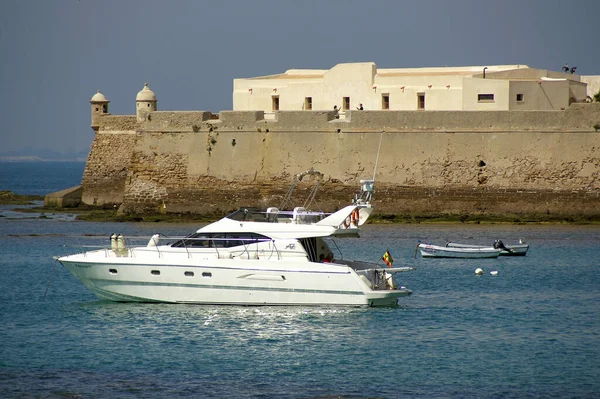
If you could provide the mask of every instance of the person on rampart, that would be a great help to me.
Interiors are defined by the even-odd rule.
[[[339,114],[339,109],[336,104],[333,108],[334,112],[334,117],[337,119],[339,119],[340,115]]]

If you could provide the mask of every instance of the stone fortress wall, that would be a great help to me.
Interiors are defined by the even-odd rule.
[[[600,122],[600,103],[577,104],[559,111],[348,111],[343,119],[336,119],[333,111],[281,111],[266,120],[263,111],[222,111],[217,115],[204,111],[152,111],[132,116],[101,115],[93,123],[96,134],[82,181],[84,204],[119,207],[123,213],[166,212],[183,212],[220,215],[242,206],[279,206],[296,174],[312,168],[324,173],[325,178],[317,196],[317,205],[326,212],[345,206],[359,187],[359,179],[372,179],[377,159],[375,205],[378,213],[410,215],[546,215],[568,217],[598,217],[600,213],[600,133],[592,127]],[[308,192],[308,185],[299,184],[297,195],[301,206]]]

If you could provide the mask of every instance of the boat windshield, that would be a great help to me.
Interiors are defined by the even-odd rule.
[[[248,207],[246,208],[241,208],[227,216],[227,218],[237,221],[267,222],[274,223],[296,223],[305,224],[316,223],[330,214],[329,213],[309,211],[300,207],[296,208],[292,211],[283,211],[273,207],[274,208],[261,209]]]
[[[252,244],[271,240],[270,238],[256,233],[195,233],[181,240],[179,240],[172,244],[171,247],[185,247],[214,248],[226,248]]]
[[[247,207],[249,208],[241,208],[227,216],[227,218],[237,221],[244,221],[265,222],[269,222],[268,214],[263,210],[257,208],[253,208]]]

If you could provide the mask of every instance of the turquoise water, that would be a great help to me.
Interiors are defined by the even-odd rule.
[[[73,246],[101,244],[111,232],[148,236],[156,232],[173,235],[191,232],[197,225],[88,223],[48,214],[49,219],[23,218],[0,206],[0,232],[0,254],[2,273],[0,280],[0,397],[13,398],[408,398],[600,398],[600,227],[580,226],[418,225],[366,226],[360,239],[336,239],[345,258],[378,259],[389,249],[397,266],[414,266],[416,271],[399,275],[401,283],[415,292],[394,308],[292,307],[250,307],[115,303],[99,300],[51,257],[80,250]],[[491,242],[498,237],[508,244],[522,238],[532,245],[527,257],[474,260],[412,258],[417,240],[441,243],[448,239],[458,242]],[[474,274],[476,267],[484,270],[482,277]]]

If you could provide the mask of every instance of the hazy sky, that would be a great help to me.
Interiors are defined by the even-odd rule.
[[[135,95],[147,81],[157,96],[159,110],[231,110],[233,78],[280,73],[292,68],[329,69],[338,63],[372,61],[382,68],[406,67],[526,64],[532,67],[559,71],[566,61],[582,75],[600,75],[600,0],[544,0],[295,0],[231,1],[223,0],[0,0],[0,152],[25,148],[63,150],[88,150],[93,138],[90,122],[90,98],[99,88],[109,100],[111,114],[135,114]]]

